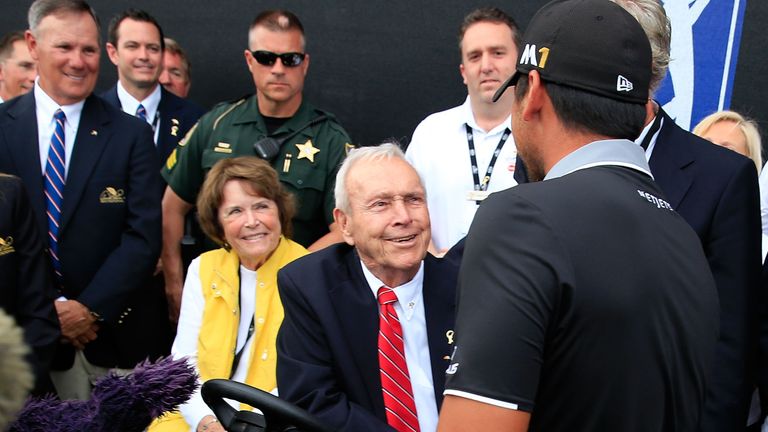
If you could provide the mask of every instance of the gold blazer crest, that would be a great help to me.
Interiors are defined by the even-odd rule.
[[[99,199],[102,204],[120,203],[124,203],[125,201],[124,193],[123,189],[117,189],[108,186],[100,195]]]
[[[13,237],[9,236],[4,239],[0,236],[0,256],[8,254],[15,252],[15,250],[13,246]]]

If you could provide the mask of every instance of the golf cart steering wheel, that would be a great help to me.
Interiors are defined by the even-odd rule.
[[[223,379],[212,379],[204,383],[201,390],[202,398],[211,409],[224,428],[229,432],[332,432],[330,428],[321,424],[316,418],[304,410],[269,393],[242,383]],[[247,404],[260,410],[264,415],[249,411],[238,411],[226,402],[225,398]]]

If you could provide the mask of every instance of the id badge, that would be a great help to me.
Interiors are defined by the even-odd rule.
[[[472,190],[467,193],[467,198],[465,198],[469,201],[482,201],[487,198],[490,194],[492,192],[486,191],[476,190]]]

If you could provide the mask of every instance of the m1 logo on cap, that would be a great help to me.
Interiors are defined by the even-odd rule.
[[[630,81],[625,77],[621,75],[617,75],[617,85],[616,87],[617,91],[624,91],[628,92],[633,90],[633,85],[631,81]]]
[[[535,44],[526,44],[522,55],[520,60],[520,64],[527,64],[544,69],[549,55],[550,49],[546,47],[543,47],[537,51],[540,55],[540,59],[537,60],[536,54],[537,52]]]

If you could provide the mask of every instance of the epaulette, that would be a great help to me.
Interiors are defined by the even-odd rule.
[[[222,108],[227,105],[231,105],[225,109],[223,113],[218,116],[213,123],[212,130],[215,130],[220,120],[230,113],[236,108],[246,102],[246,100],[253,94],[249,94],[236,99],[220,103],[215,106],[214,109]]]

